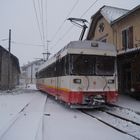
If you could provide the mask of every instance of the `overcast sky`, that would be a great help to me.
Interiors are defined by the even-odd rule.
[[[81,32],[80,28],[71,24],[70,22],[66,20],[69,17],[75,17],[79,18],[81,17],[87,19],[90,23],[90,17],[100,8],[104,5],[114,6],[126,9],[131,9],[140,4],[140,0],[0,0],[0,45],[7,49],[8,47],[8,41],[2,39],[8,39],[8,32],[10,28],[12,31],[12,37],[11,52],[19,58],[20,65],[26,64],[30,61],[33,61],[38,58],[42,58],[42,54],[46,49],[46,47],[43,47],[43,39],[46,43],[49,39],[48,45],[49,43],[49,51],[53,54],[63,47],[69,42],[73,40],[78,40]],[[35,10],[36,9],[38,19],[39,23],[39,27],[36,17]],[[35,7],[33,6],[35,1]]]

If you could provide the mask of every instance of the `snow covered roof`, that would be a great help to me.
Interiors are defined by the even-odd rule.
[[[109,6],[105,6],[101,8],[100,11],[100,12],[106,20],[110,23],[119,18],[128,12],[129,10],[118,8]]]
[[[125,14],[113,21],[112,24],[113,24],[123,19],[131,14],[132,14],[138,10],[140,10],[140,5],[137,6],[131,10],[129,11]]]
[[[102,7],[91,17],[92,20],[87,34],[87,38],[85,39],[89,40],[94,36],[94,34],[93,36],[96,26],[96,25],[99,19],[101,19],[101,17],[104,17],[107,21],[109,24],[115,23],[113,22],[115,21],[121,17],[125,15],[130,11],[125,9],[109,6],[106,6],[106,5]]]

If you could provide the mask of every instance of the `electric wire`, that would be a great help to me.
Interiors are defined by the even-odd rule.
[[[54,40],[56,36],[62,28],[65,23],[67,19],[71,14],[76,7],[79,1],[80,0],[77,0],[74,4],[70,11],[68,13],[65,19],[60,25],[59,27],[54,34],[51,40],[53,41]]]
[[[40,21],[42,19],[41,10],[41,8],[40,1],[38,0],[38,5],[39,9]]]
[[[70,33],[70,31],[74,28],[72,26],[67,30],[66,31],[56,42],[54,46],[55,46],[61,41],[65,38],[62,38]],[[100,0],[97,0],[93,2],[88,8],[89,9],[86,9],[80,17],[81,19],[94,5]]]
[[[66,31],[57,41],[52,47],[51,49],[56,46],[59,42],[63,40],[66,35],[73,29],[73,26],[71,24],[70,29],[69,27]]]
[[[42,35],[39,22],[37,11],[35,3],[35,0],[31,0],[33,1],[34,12],[35,10],[35,15],[37,23],[38,28],[40,35],[41,40],[43,41]]]
[[[49,48],[48,44],[49,40],[48,39],[48,17],[47,19],[48,15],[48,1],[46,0],[45,3],[46,1],[45,5],[45,9],[46,17],[45,15],[46,20],[45,18],[45,23],[46,29],[44,30],[46,30],[45,34],[46,32],[45,37],[45,43],[47,43],[46,46],[46,50],[48,53],[48,46]]]
[[[44,26],[44,11],[43,4],[43,0],[41,0],[41,8],[42,12],[41,10],[42,20],[41,19],[42,28],[43,40],[44,48],[45,50],[45,39]]]
[[[100,0],[97,0],[93,2],[90,6],[80,17],[81,19],[93,6]]]
[[[20,45],[27,46],[43,46],[43,44],[41,45],[42,44],[37,44],[25,43],[21,42],[11,41],[12,44]]]
[[[39,11],[38,9],[39,12],[41,24],[42,33],[43,39],[43,45],[45,41],[45,40],[44,37],[45,39],[44,30],[44,26],[43,21],[44,23],[43,18],[43,2],[41,1],[40,3],[40,0],[38,0],[38,7]],[[44,44],[44,46],[45,46],[45,45]]]

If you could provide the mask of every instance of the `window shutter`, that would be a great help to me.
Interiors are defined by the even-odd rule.
[[[123,30],[122,33],[122,45],[123,49],[122,47],[123,51],[126,47],[126,30]]]
[[[133,26],[131,26],[128,31],[128,48],[133,48]]]

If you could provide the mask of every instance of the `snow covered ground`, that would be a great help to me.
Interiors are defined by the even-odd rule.
[[[116,105],[117,105],[127,108],[131,109],[137,112],[140,112],[140,100],[136,100],[136,99],[126,95],[119,95],[119,99],[117,103],[116,101]]]
[[[74,109],[70,109],[57,102],[50,98],[47,98],[47,95],[37,91],[34,85],[30,85],[27,89],[19,88],[11,93],[0,92],[0,140],[86,140],[84,139],[91,140],[95,139],[102,140],[122,140],[120,139],[127,140],[135,140],[132,137],[122,133],[100,122],[96,119],[90,117],[85,114],[83,114],[79,111]],[[124,107],[129,108],[138,112],[140,112],[139,107],[140,109],[140,102],[130,97],[123,95],[121,95],[117,104],[118,105]]]

